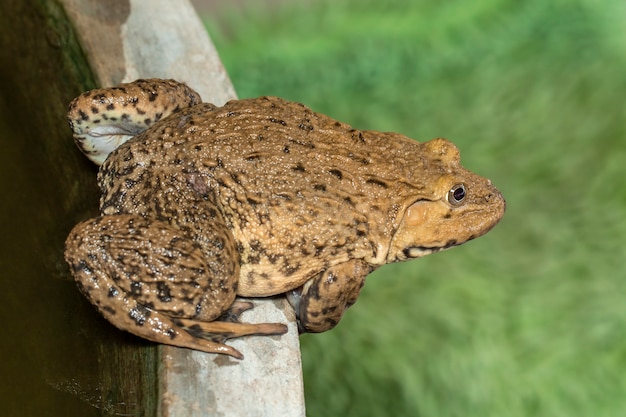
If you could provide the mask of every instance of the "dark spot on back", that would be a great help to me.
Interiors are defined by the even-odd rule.
[[[310,141],[305,141],[299,140],[295,138],[288,138],[289,142],[311,149],[315,149],[316,146]]]
[[[131,188],[133,188],[137,183],[137,181],[136,180],[126,179],[125,182],[125,186],[130,189]]]
[[[343,177],[342,173],[340,170],[336,169],[333,169],[329,170],[329,173],[334,176],[338,179],[341,180]]]
[[[286,276],[290,276],[292,275],[300,269],[300,265],[298,264],[294,265],[286,265],[284,269],[285,274]]]
[[[363,135],[361,131],[359,131],[356,129],[351,129],[350,132],[352,134],[352,138],[356,141],[363,143],[365,143],[365,140]]]
[[[169,302],[172,300],[171,291],[170,287],[168,286],[166,282],[161,281],[157,283],[157,296],[161,302]]]
[[[371,178],[366,180],[366,183],[371,184],[384,188],[388,188],[388,184],[386,182],[373,178]]]
[[[290,195],[285,193],[279,193],[274,196],[276,197],[284,200],[291,201],[292,199]]]
[[[242,184],[241,175],[235,172],[233,172],[229,174],[233,180],[236,184],[240,185]]]

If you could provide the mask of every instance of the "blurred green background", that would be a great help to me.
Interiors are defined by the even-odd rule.
[[[394,130],[419,140],[442,136],[458,144],[466,167],[493,180],[507,198],[508,210],[503,222],[486,236],[456,249],[408,263],[385,266],[369,277],[360,299],[334,331],[301,337],[308,416],[613,416],[626,415],[626,133],[626,4],[621,0],[514,0],[440,1],[320,0],[274,5],[250,1],[206,16],[207,25],[240,97],[275,95],[299,101],[361,129]]]

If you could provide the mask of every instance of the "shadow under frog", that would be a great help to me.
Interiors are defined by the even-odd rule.
[[[296,310],[300,332],[323,332],[336,326],[345,310],[355,302],[368,274],[383,264],[420,257],[461,244],[486,233],[500,220],[505,210],[505,200],[491,182],[461,167],[458,148],[443,138],[420,143],[399,134],[357,130],[299,104],[274,97],[228,101],[222,108],[203,102],[195,91],[177,81],[152,79],[86,92],[71,102],[68,116],[77,145],[91,160],[101,165],[97,181],[102,192],[100,216],[77,225],[67,238],[65,255],[80,290],[113,325],[152,341],[242,358],[238,351],[224,343],[226,339],[253,334],[269,335],[286,333],[286,325],[275,323],[247,324],[238,322],[239,313],[253,306],[234,297],[263,297],[285,293]]]

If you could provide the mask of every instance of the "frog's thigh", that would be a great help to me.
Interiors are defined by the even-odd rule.
[[[73,229],[66,242],[66,257],[80,289],[109,321],[120,328],[153,341],[217,353],[225,353],[240,357],[237,351],[218,342],[206,339],[206,335],[223,334],[216,341],[224,341],[226,335],[232,337],[257,333],[278,333],[276,328],[266,329],[238,323],[226,323],[237,328],[222,329],[222,323],[214,328],[207,322],[216,318],[231,305],[235,297],[239,267],[233,246],[226,241],[227,236],[209,236],[215,244],[215,250],[210,251],[211,259],[206,259],[205,253],[209,248],[202,248],[179,230],[164,222],[145,219],[136,215],[113,215],[99,217],[80,224]]]
[[[307,332],[322,332],[333,328],[340,320],[345,310],[355,303],[367,276],[371,271],[370,265],[361,260],[353,260],[348,262],[331,267],[306,283],[303,287],[295,306],[299,321],[300,330]]]

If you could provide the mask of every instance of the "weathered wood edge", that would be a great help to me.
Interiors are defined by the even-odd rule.
[[[249,416],[305,416],[303,385],[298,334],[293,311],[284,298],[254,300],[255,309],[245,313],[242,319],[249,322],[280,322],[288,324],[289,331],[286,335],[273,337],[252,337],[228,342],[245,354],[245,359],[241,361],[220,355],[215,355],[167,346],[159,347],[158,415],[172,417],[213,415],[218,416],[244,415]],[[199,92],[205,101],[220,105],[236,97],[235,91],[206,31],[190,3],[186,0],[173,3],[163,0],[134,0],[112,3],[93,0],[60,0],[73,23],[96,78],[101,86],[109,86],[139,78],[173,78],[187,83]]]

